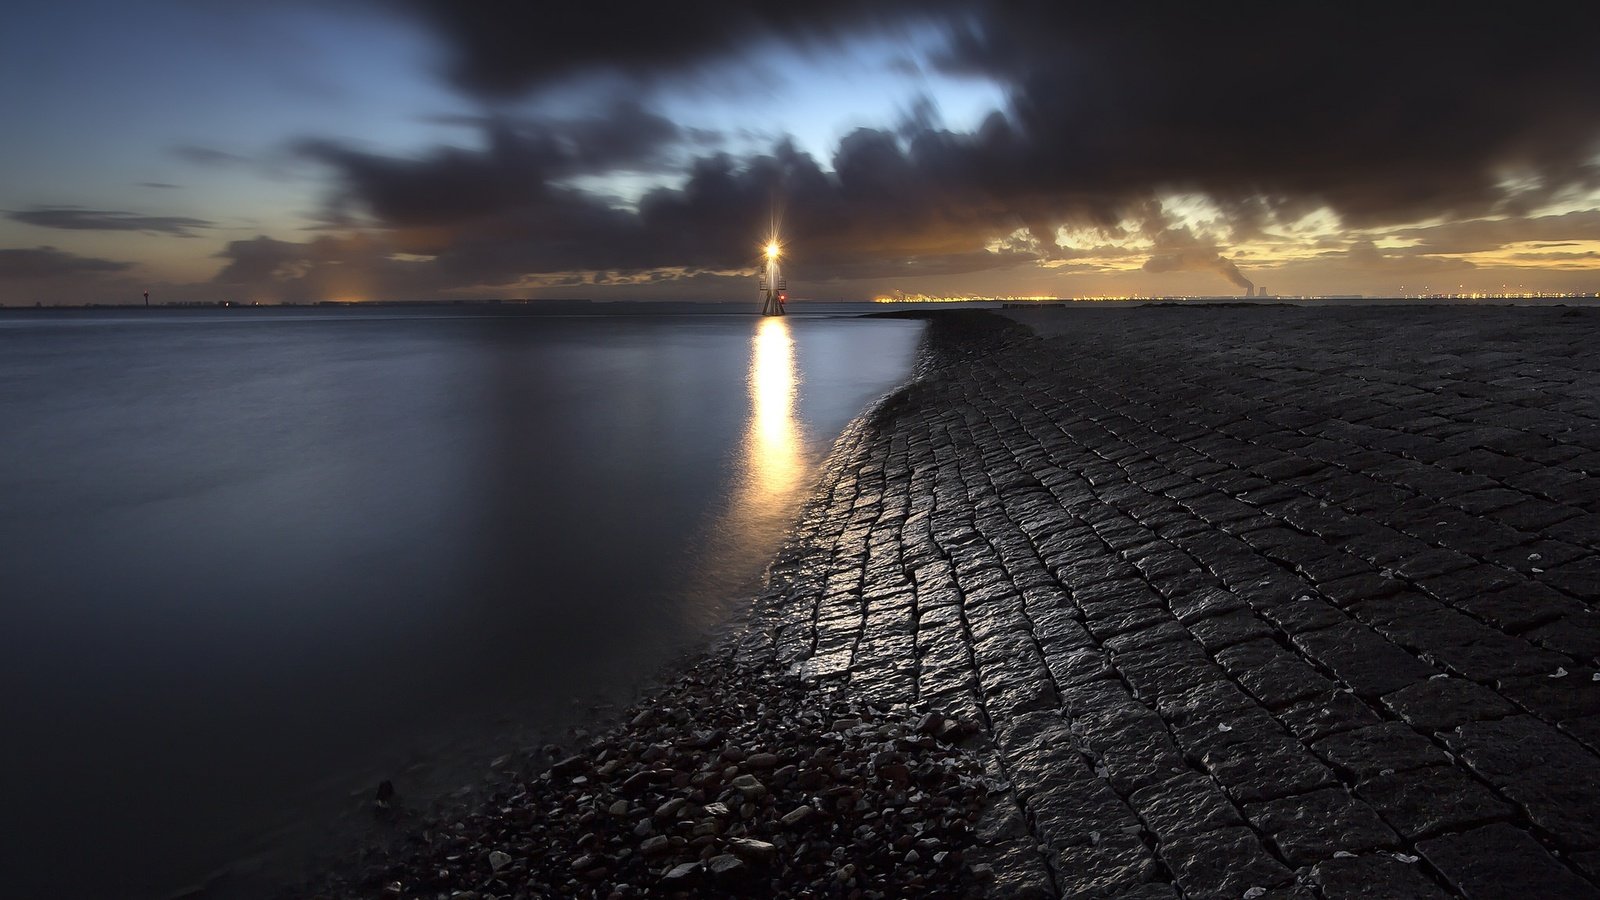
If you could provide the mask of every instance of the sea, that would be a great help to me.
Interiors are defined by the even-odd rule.
[[[921,322],[857,317],[844,307],[764,319],[741,307],[626,307],[591,304],[532,309],[471,306],[0,311],[0,769],[0,884],[18,896],[161,898],[207,883],[213,896],[246,895],[332,846],[368,813],[374,788],[390,779],[404,802],[421,808],[483,778],[497,756],[580,728],[601,704],[624,703],[666,662],[702,641],[753,595],[832,444],[853,419],[911,375]]]

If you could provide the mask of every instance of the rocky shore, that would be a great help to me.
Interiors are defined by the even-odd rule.
[[[980,897],[994,877],[993,866],[983,861],[994,823],[984,817],[1005,790],[961,744],[976,737],[978,726],[931,711],[895,708],[806,685],[798,678],[724,650],[685,662],[616,726],[568,754],[552,745],[542,762],[529,761],[467,814],[412,824],[399,843],[375,852],[364,865],[309,888],[316,896],[565,897]]]
[[[992,313],[935,316],[917,377],[844,437],[739,637],[675,674],[604,736],[525,764],[472,814],[407,825],[408,838],[319,889],[324,896],[480,897],[745,896],[801,897],[1390,898],[1600,897],[1600,468],[1600,310],[1449,308],[1128,308],[1030,311],[1029,328]]]

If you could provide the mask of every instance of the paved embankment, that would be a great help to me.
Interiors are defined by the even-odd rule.
[[[1600,309],[1256,308],[1046,309],[1048,340],[993,314],[936,319],[921,378],[892,398],[838,448],[824,493],[810,505],[758,611],[781,662],[866,697],[927,705],[983,724],[992,745],[987,762],[1012,789],[982,829],[1002,896],[1185,897],[1594,897],[1600,874],[1600,612]]]

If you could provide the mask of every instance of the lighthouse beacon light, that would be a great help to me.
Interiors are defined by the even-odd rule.
[[[762,303],[762,316],[781,316],[786,314],[787,286],[779,266],[779,259],[782,253],[782,246],[774,236],[764,246],[765,265],[761,269],[758,282]]]

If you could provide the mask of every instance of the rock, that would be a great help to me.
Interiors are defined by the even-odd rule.
[[[737,790],[747,799],[759,799],[767,794],[767,788],[752,775],[740,775],[731,781],[731,786]]]
[[[574,861],[572,865],[572,870],[580,873],[600,866],[603,861],[599,855],[592,854],[584,854]]]
[[[747,767],[758,771],[772,769],[778,766],[781,760],[775,753],[765,752],[758,752],[749,755],[744,761]]]
[[[664,852],[669,849],[670,843],[669,838],[664,835],[655,835],[644,840],[640,845],[639,849],[642,854],[649,856],[657,855]]]
[[[769,864],[775,860],[777,855],[777,847],[773,844],[760,840],[748,838],[732,838],[727,843],[728,848],[740,857],[749,861],[765,865]]]
[[[731,854],[723,854],[712,857],[705,865],[713,878],[724,881],[735,880],[748,874],[749,870],[745,862],[738,856]]]
[[[808,805],[801,805],[782,816],[780,820],[783,825],[787,827],[792,827],[804,822],[814,814],[814,809]]]
[[[702,864],[698,862],[678,864],[661,877],[660,882],[661,886],[668,889],[678,890],[694,886],[699,883],[702,873]]]
[[[585,770],[589,765],[588,759],[582,755],[572,755],[553,764],[549,771],[552,777],[569,777]]]
[[[488,861],[492,871],[498,872],[502,868],[512,862],[512,857],[508,854],[499,850],[492,850],[488,855]]]

